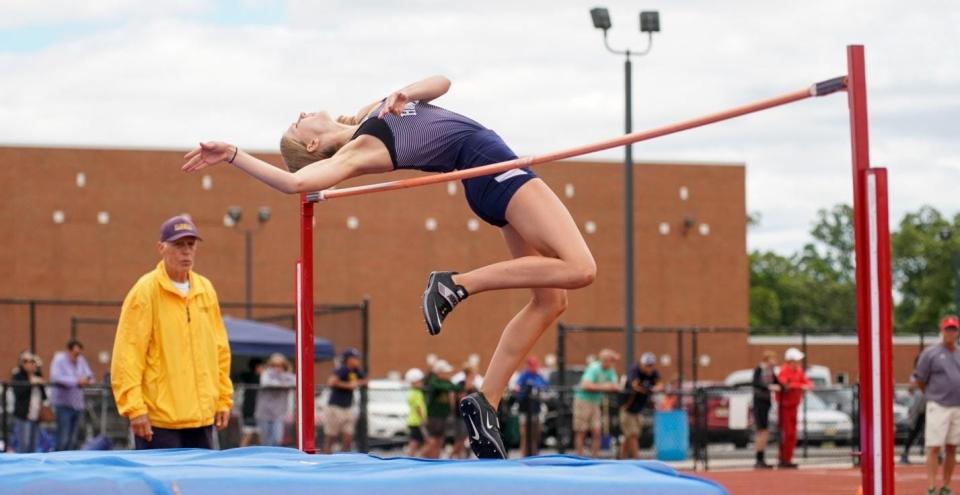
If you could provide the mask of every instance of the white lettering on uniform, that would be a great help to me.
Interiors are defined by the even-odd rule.
[[[413,116],[417,115],[415,108],[415,104],[418,102],[408,102],[404,107],[400,114],[400,117],[407,116]]]

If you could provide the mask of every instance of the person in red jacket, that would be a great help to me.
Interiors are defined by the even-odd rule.
[[[779,408],[780,442],[780,457],[778,467],[790,469],[797,468],[797,464],[792,462],[793,454],[797,440],[797,416],[799,407],[805,392],[813,389],[813,384],[805,375],[801,362],[805,355],[797,348],[790,348],[785,351],[784,364],[780,369],[777,377],[782,387],[782,392],[778,394]]]

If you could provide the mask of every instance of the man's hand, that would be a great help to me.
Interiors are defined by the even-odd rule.
[[[147,413],[130,419],[131,428],[135,436],[141,437],[148,442],[152,441],[153,434]]]
[[[230,419],[230,412],[225,410],[226,411],[217,411],[215,414],[215,420],[214,424],[217,430],[222,430],[227,427]]]

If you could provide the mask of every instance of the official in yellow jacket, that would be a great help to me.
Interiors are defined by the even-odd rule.
[[[232,405],[233,386],[229,377],[231,355],[216,293],[208,279],[192,271],[200,238],[192,219],[184,215],[171,218],[163,224],[157,248],[162,258],[156,269],[142,276],[128,293],[123,304],[114,345],[111,372],[112,389],[119,413],[130,420],[137,449],[172,448],[213,448],[213,425],[219,430],[227,426]]]

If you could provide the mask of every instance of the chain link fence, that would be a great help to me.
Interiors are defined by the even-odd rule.
[[[122,301],[13,299],[0,299],[0,320],[4,326],[5,345],[0,346],[0,366],[6,362],[10,371],[0,376],[0,400],[2,404],[0,424],[4,447],[10,446],[13,439],[13,399],[9,379],[22,351],[29,350],[41,358],[39,369],[45,376],[54,353],[64,349],[64,344],[71,339],[77,339],[84,343],[84,354],[100,385],[85,387],[86,404],[78,439],[103,438],[116,448],[131,447],[127,422],[117,414],[109,386],[110,355]],[[357,304],[315,305],[315,336],[330,341],[336,351],[351,347],[359,349],[366,367],[369,360],[369,317],[367,300]],[[240,317],[250,314],[257,321],[266,322],[293,330],[296,322],[296,309],[294,304],[221,302],[221,311],[226,316]],[[258,384],[244,383],[239,378],[252,359],[265,357],[233,353],[231,361],[235,392],[235,421],[231,421],[232,426],[218,436],[222,446],[237,446],[243,438],[242,415],[243,391]],[[318,383],[325,383],[336,363],[330,360],[316,362],[313,370]],[[366,414],[361,414],[356,437],[358,448],[367,450]],[[366,412],[366,393],[362,392],[358,401],[360,409]],[[50,433],[51,425],[42,425],[42,434]],[[320,396],[324,387],[319,385],[315,395]]]
[[[656,355],[665,391],[655,396],[651,417],[658,411],[679,410],[686,412],[688,427],[688,459],[705,469],[710,465],[738,466],[752,465],[755,459],[752,378],[752,372],[763,351],[772,350],[781,356],[785,348],[796,347],[803,351],[808,375],[816,384],[815,390],[806,394],[798,410],[798,439],[796,456],[810,463],[857,464],[859,448],[859,397],[857,383],[857,338],[854,329],[767,329],[676,327],[636,327],[634,355],[649,351]],[[556,422],[546,428],[560,453],[572,449],[572,401],[584,366],[603,348],[623,350],[623,327],[560,324],[557,330],[556,369],[551,375],[552,394],[555,398],[548,421]],[[912,332],[900,330],[895,335],[893,364],[898,383],[893,406],[897,444],[903,445],[915,423],[908,410],[915,399],[908,385],[915,358],[924,348],[937,342],[938,332],[932,330]],[[613,445],[605,455],[616,456],[616,444],[622,440],[617,413],[618,394],[608,394],[604,401],[604,446]],[[770,446],[767,450],[767,459],[777,459],[779,436],[778,406],[774,404],[770,419]],[[647,421],[639,440],[643,457],[656,457],[653,421]],[[618,363],[621,374],[629,363]]]

